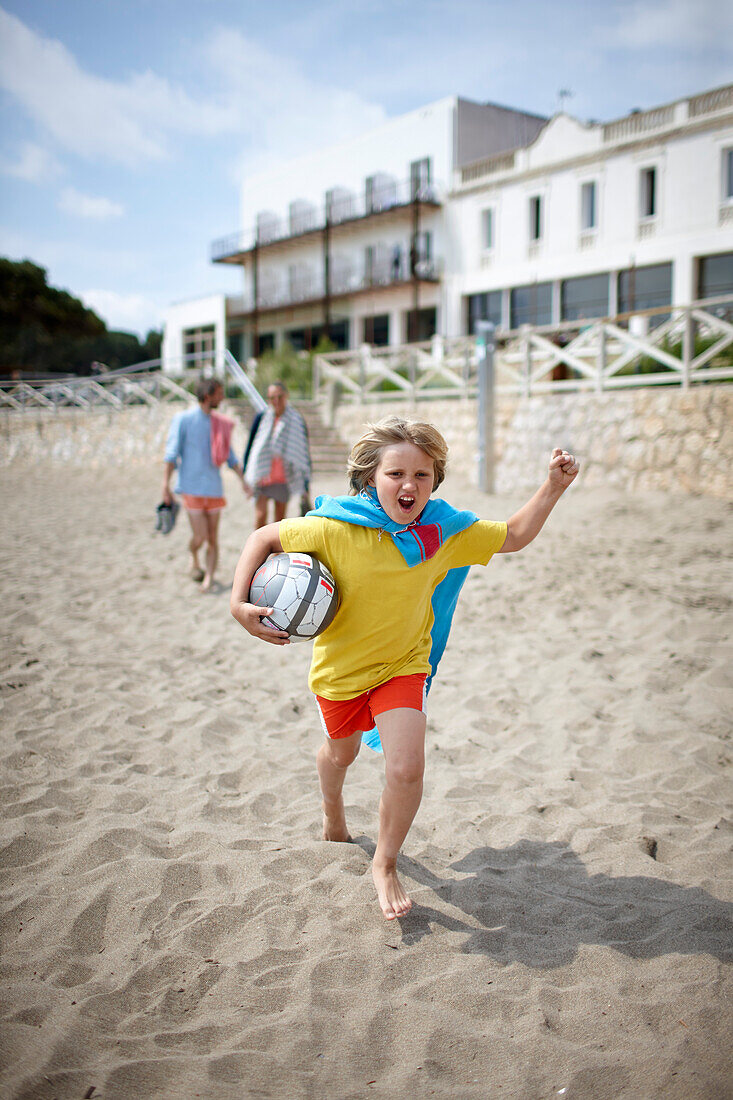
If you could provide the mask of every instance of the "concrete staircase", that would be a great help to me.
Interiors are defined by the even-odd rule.
[[[291,403],[304,417],[308,430],[313,472],[313,476],[344,475],[344,491],[346,486],[345,475],[349,449],[333,429],[327,427],[321,418],[319,408],[315,403],[295,398]],[[254,418],[254,410],[246,399],[227,399],[227,407],[239,418],[247,434]]]

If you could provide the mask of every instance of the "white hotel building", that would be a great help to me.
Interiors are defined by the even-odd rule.
[[[241,266],[243,283],[241,296],[218,295],[170,307],[166,317],[163,351],[165,369],[176,372],[184,354],[230,349],[241,362],[287,340],[297,349],[314,347],[324,333],[340,348],[392,344],[473,332],[478,318],[490,319],[504,331],[524,324],[551,325],[733,294],[733,84],[606,123],[582,123],[563,113],[548,119],[505,108],[451,97],[392,120],[355,140],[290,163],[285,168],[245,181],[242,197],[242,231],[212,244],[212,262]]]

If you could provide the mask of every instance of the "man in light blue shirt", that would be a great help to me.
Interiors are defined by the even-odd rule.
[[[201,591],[209,591],[212,586],[218,558],[218,531],[221,512],[225,505],[221,472],[212,457],[212,411],[218,407],[224,395],[221,383],[215,379],[202,379],[197,388],[198,406],[176,415],[169,430],[164,459],[163,501],[169,505],[173,500],[170,482],[173,471],[177,469],[176,492],[180,494],[191,525],[192,535],[189,545],[191,560],[191,577],[201,582]],[[230,444],[227,464],[242,480],[242,469]],[[199,549],[206,543],[204,570],[199,564]]]

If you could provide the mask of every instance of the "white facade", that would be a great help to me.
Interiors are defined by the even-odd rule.
[[[298,158],[279,168],[248,179],[243,184],[241,200],[242,227],[255,227],[258,213],[271,210],[284,222],[291,201],[301,199],[320,209],[328,189],[339,187],[357,196],[362,192],[366,178],[380,174],[400,182],[409,177],[409,164],[426,156],[432,157],[434,179],[444,190],[449,185],[453,168],[452,143],[456,97],[449,97],[420,109],[392,119],[375,129],[346,143]]]
[[[721,293],[733,294],[733,86],[609,123],[585,126],[563,114],[552,119],[532,145],[511,155],[464,167],[455,174],[453,191],[446,206],[446,235],[454,243],[446,276],[446,336],[465,333],[472,317],[485,316],[506,330],[523,323],[547,324],[671,304],[684,304],[707,294],[705,287],[718,287]],[[486,240],[486,222],[491,222],[491,240]],[[488,302],[477,302],[474,295],[488,295]]]
[[[227,297],[220,294],[175,304],[169,307],[166,316],[162,347],[163,366],[167,372],[175,374],[183,372],[184,356],[194,354],[200,357],[199,361],[203,367],[213,367],[216,350],[226,348],[227,332],[226,319]]]
[[[214,260],[243,267],[242,297],[204,300],[173,307],[166,316],[165,367],[194,343],[195,328],[214,326],[217,347],[227,340],[239,359],[289,338],[295,346],[312,346],[324,330],[342,346],[355,347],[364,342],[399,344],[437,331],[450,337],[472,331],[477,319],[485,316],[507,330],[523,323],[546,324],[695,300],[708,285],[733,293],[733,224],[733,90],[733,85],[606,124],[585,125],[564,114],[550,120],[452,97],[397,118],[352,142],[305,157],[246,182],[242,196],[243,231],[213,245]]]

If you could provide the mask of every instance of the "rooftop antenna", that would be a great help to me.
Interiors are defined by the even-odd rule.
[[[561,88],[557,94],[559,102],[559,109],[560,113],[565,113],[565,101],[574,97],[574,93],[572,90],[565,88]]]

